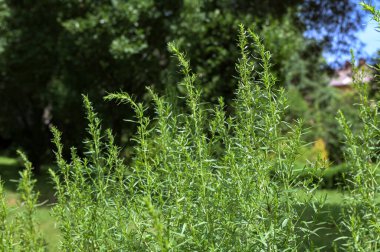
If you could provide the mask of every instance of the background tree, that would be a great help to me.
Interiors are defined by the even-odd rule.
[[[48,119],[44,120],[44,114],[48,117],[48,106],[51,100],[49,87],[56,70],[58,59],[56,46],[59,34],[60,26],[56,19],[58,10],[56,1],[44,0],[38,2],[30,1],[7,1],[8,12],[4,37],[5,43],[1,56],[0,94],[1,108],[1,121],[3,131],[13,139],[14,143],[27,150],[29,155],[33,161],[37,171],[47,151],[47,146],[49,142],[48,125]]]
[[[65,137],[67,145],[77,144],[83,133],[84,123],[82,116],[80,94],[87,94],[103,115],[105,125],[112,125],[119,142],[126,133],[119,124],[124,113],[117,112],[101,100],[104,95],[121,89],[142,99],[147,99],[145,86],[150,85],[160,92],[172,92],[180,95],[183,91],[175,84],[179,78],[170,71],[174,66],[166,48],[167,43],[174,40],[185,50],[199,76],[199,82],[208,101],[214,102],[216,97],[224,95],[230,103],[236,82],[232,76],[236,74],[234,59],[237,54],[236,46],[237,28],[239,23],[255,27],[255,31],[263,35],[267,47],[274,52],[274,69],[281,84],[295,86],[309,105],[313,103],[318,90],[323,85],[321,77],[324,72],[324,62],[321,56],[322,49],[336,44],[335,37],[343,41],[359,28],[360,17],[353,1],[331,1],[325,0],[311,1],[289,0],[243,1],[239,0],[205,1],[178,0],[173,1],[133,0],[128,1],[116,0],[108,1],[42,0],[37,2],[28,0],[1,0],[0,14],[3,48],[0,55],[0,135],[12,137],[15,146],[20,146],[25,149],[36,167],[46,158],[49,141],[48,127],[51,122],[69,134]]]

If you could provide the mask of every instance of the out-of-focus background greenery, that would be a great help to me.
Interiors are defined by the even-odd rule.
[[[286,89],[289,99],[287,119],[290,123],[297,118],[304,118],[306,132],[304,141],[309,143],[299,161],[300,169],[307,162],[321,155],[329,161],[329,168],[324,177],[323,189],[327,189],[335,205],[340,203],[339,193],[335,191],[346,178],[339,127],[335,119],[336,111],[341,108],[353,123],[356,119],[353,107],[356,97],[355,91],[344,91],[329,86],[334,70],[342,66],[350,48],[354,49],[355,55],[363,56],[361,49],[362,43],[356,36],[368,19],[356,1],[348,0],[192,0],[171,0],[165,1],[143,0],[0,0],[0,155],[0,174],[8,193],[9,205],[16,204],[15,183],[11,181],[18,178],[18,172],[21,168],[15,154],[15,149],[21,149],[27,153],[34,166],[42,201],[47,201],[45,207],[54,202],[51,184],[46,172],[47,167],[54,167],[49,126],[54,125],[64,132],[64,145],[80,147],[86,128],[83,114],[81,94],[87,94],[94,104],[105,126],[113,129],[117,141],[124,149],[123,155],[128,156],[132,144],[129,139],[134,130],[132,125],[122,120],[132,113],[126,107],[118,108],[102,100],[108,92],[123,90],[135,96],[137,100],[145,102],[151,101],[145,86],[151,86],[160,93],[174,99],[185,91],[179,87],[176,66],[166,47],[168,42],[176,41],[185,52],[199,78],[198,85],[202,88],[206,104],[216,102],[219,96],[225,96],[227,103],[233,103],[235,86],[237,86],[235,64],[239,54],[236,47],[238,25],[242,23],[254,29],[263,39],[265,45],[273,54],[273,68],[278,80],[278,85]],[[40,222],[48,235],[56,237],[49,239],[53,247],[58,234],[45,208],[41,208]],[[371,99],[378,100],[378,88],[373,85],[369,91]],[[336,61],[328,65],[325,54],[335,57]],[[368,62],[376,62],[376,55],[366,55]]]

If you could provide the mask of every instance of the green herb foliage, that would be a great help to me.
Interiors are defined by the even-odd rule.
[[[284,90],[277,85],[275,76],[271,72],[271,55],[265,48],[259,37],[251,30],[240,25],[238,44],[240,57],[236,65],[238,84],[233,105],[228,114],[222,97],[215,106],[203,103],[198,77],[192,70],[184,53],[173,43],[169,44],[168,49],[176,58],[183,78],[180,84],[185,91],[184,101],[186,109],[177,109],[169,99],[157,95],[153,90],[148,88],[155,113],[155,118],[146,117],[147,105],[136,102],[132,96],[123,92],[108,94],[105,99],[128,105],[135,111],[132,121],[137,124],[137,132],[132,139],[135,143],[131,162],[125,162],[120,148],[116,145],[111,130],[103,130],[99,118],[87,96],[83,96],[88,122],[88,139],[84,140],[85,151],[79,154],[75,148],[71,148],[71,157],[66,159],[61,141],[61,132],[52,126],[58,171],[50,170],[56,189],[57,203],[53,209],[62,235],[60,251],[279,251],[322,250],[313,244],[312,238],[324,224],[315,222],[325,203],[324,197],[318,197],[315,193],[321,181],[322,169],[326,165],[319,160],[305,168],[303,172],[295,171],[300,151],[304,144],[302,140],[302,120],[291,124],[284,121],[287,102]],[[378,210],[375,198],[378,187],[374,175],[378,166],[373,164],[378,158],[379,126],[377,104],[371,104],[362,91],[360,110],[363,127],[362,134],[354,135],[342,113],[338,117],[347,141],[346,156],[354,174],[350,186],[350,207],[342,212],[342,232],[348,231],[352,236],[339,237],[336,241],[344,239],[344,249],[355,251],[376,251],[378,247]],[[43,251],[45,246],[37,231],[34,216],[38,195],[33,192],[34,181],[31,177],[31,165],[22,154],[27,169],[21,174],[19,186],[22,204],[19,216],[15,222],[8,222],[8,211],[3,197],[0,203],[1,241],[1,251],[14,251],[17,247],[22,251]],[[305,213],[312,210],[312,218],[306,218]]]
[[[380,122],[379,106],[380,102],[376,102],[368,98],[369,86],[362,83],[360,69],[354,69],[354,81],[360,97],[360,103],[357,105],[361,124],[360,131],[353,131],[351,125],[342,112],[338,113],[338,120],[344,132],[346,146],[345,151],[346,162],[351,167],[351,179],[347,188],[349,192],[346,202],[349,207],[342,212],[342,222],[341,229],[348,232],[349,236],[343,236],[337,239],[344,239],[345,243],[343,244],[345,251],[378,251],[380,248],[380,237],[379,220],[380,214],[379,207],[379,203],[376,199],[379,191],[378,178],[377,180],[379,166]],[[372,13],[375,20],[380,23],[379,14],[372,5],[362,3],[363,8]]]
[[[308,245],[308,237],[313,231],[308,228],[309,223],[301,222],[303,209],[315,202],[312,191],[318,186],[307,181],[295,182],[294,164],[301,145],[301,121],[294,128],[282,121],[286,104],[284,90],[275,88],[275,78],[270,71],[270,53],[266,50],[257,35],[241,26],[239,40],[241,57],[236,65],[239,81],[233,115],[226,117],[223,99],[219,98],[219,104],[212,109],[206,109],[201,99],[202,91],[196,88],[197,76],[191,71],[189,62],[175,44],[169,44],[169,49],[178,60],[183,79],[181,84],[186,91],[187,110],[177,114],[169,101],[149,89],[157,116],[153,119],[145,116],[146,106],[136,102],[131,96],[124,92],[110,94],[104,99],[129,104],[135,112],[134,122],[138,124],[136,136],[132,139],[136,142],[132,164],[126,166],[109,130],[102,131],[99,120],[88,98],[84,95],[84,102],[87,112],[89,139],[85,142],[87,151],[79,156],[73,148],[70,162],[63,158],[60,132],[53,127],[57,161],[61,171],[57,174],[52,172],[56,187],[58,200],[54,213],[59,221],[63,237],[62,249],[81,251],[90,250],[113,251],[164,251],[225,250],[248,251],[256,250],[273,251],[290,249],[295,250]],[[255,66],[250,49],[255,49],[259,58],[258,71]],[[299,190],[306,191],[307,196],[300,201],[295,193]],[[283,132],[287,126],[288,132]]]

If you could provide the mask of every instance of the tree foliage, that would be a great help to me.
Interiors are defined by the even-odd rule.
[[[71,134],[66,138],[68,144],[78,144],[83,134],[85,123],[78,108],[81,94],[86,94],[98,105],[97,110],[104,115],[104,124],[113,126],[117,143],[126,132],[122,130],[121,121],[123,113],[99,102],[106,93],[122,89],[144,100],[148,95],[144,87],[151,84],[160,92],[166,91],[181,95],[186,91],[176,84],[181,77],[171,71],[175,65],[166,50],[166,43],[175,40],[186,51],[188,56],[197,68],[198,80],[197,84],[202,86],[207,101],[216,101],[215,96],[224,95],[228,104],[232,98],[232,91],[237,85],[233,60],[239,54],[234,45],[236,40],[238,23],[243,23],[250,27],[255,25],[255,30],[266,38],[266,47],[275,51],[274,68],[277,78],[283,83],[296,85],[305,90],[320,84],[320,71],[313,71],[322,64],[321,49],[328,44],[320,42],[332,40],[335,35],[334,31],[348,35],[358,27],[358,17],[351,1],[309,1],[290,0],[256,1],[225,0],[221,1],[194,1],[114,0],[110,1],[42,0],[37,2],[26,0],[21,1],[1,0],[0,5],[0,28],[2,32],[0,39],[0,135],[8,137],[27,151],[37,168],[47,154],[48,138],[48,126],[51,122],[63,129],[70,129]],[[303,33],[308,30],[320,31],[323,37],[305,38]]]

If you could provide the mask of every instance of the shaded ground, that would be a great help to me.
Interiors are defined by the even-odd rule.
[[[341,218],[341,214],[344,207],[344,194],[336,190],[318,190],[317,193],[317,197],[326,197],[326,201],[324,206],[319,214],[315,215],[312,207],[308,207],[303,215],[303,221],[312,221],[318,224],[310,224],[310,228],[315,231],[315,235],[310,236],[313,244],[316,251],[334,251],[334,241],[338,238],[343,236],[347,236],[348,234],[340,232],[337,226],[340,224]],[[345,251],[338,249],[340,245],[345,241],[339,240],[335,242],[337,251]],[[310,248],[304,248],[304,251],[308,251],[313,250]]]

